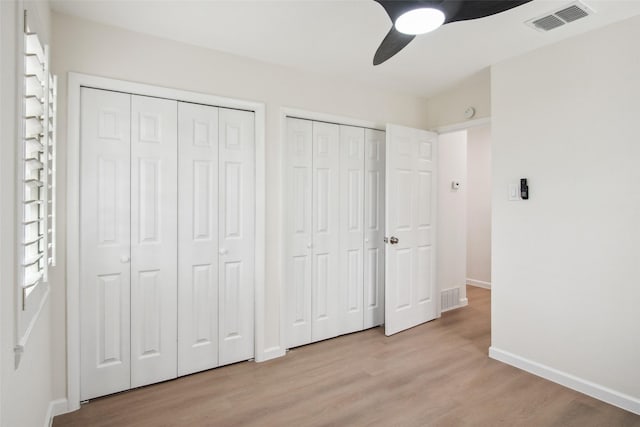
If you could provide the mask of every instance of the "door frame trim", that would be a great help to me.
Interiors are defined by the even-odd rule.
[[[491,116],[482,118],[456,123],[449,125],[441,126],[431,130],[433,132],[439,134],[443,134],[465,130],[467,130],[478,127],[487,126],[491,125]]]
[[[364,120],[337,115],[306,110],[288,107],[280,107],[281,124],[283,125],[283,131],[286,129],[286,119],[287,117],[305,120],[330,123],[340,125],[344,125],[371,129],[376,130],[385,131],[387,124],[365,120]],[[281,133],[282,144],[286,142],[286,132],[282,132]]]
[[[80,272],[80,132],[80,96],[82,86],[146,96],[151,96],[222,107],[253,111],[255,115],[255,196],[256,200],[255,225],[255,238],[254,355],[257,362],[268,359],[264,346],[265,338],[264,324],[265,302],[265,238],[266,188],[265,103],[242,100],[133,82],[71,72],[68,75],[67,103],[67,195],[66,210],[67,230],[66,234],[67,242],[66,258],[67,278],[66,291],[67,383],[68,411],[80,409],[80,303],[79,294]]]

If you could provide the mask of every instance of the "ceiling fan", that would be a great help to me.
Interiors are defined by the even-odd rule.
[[[406,46],[419,34],[423,34],[434,30],[443,25],[453,22],[482,18],[503,12],[529,2],[533,0],[497,0],[491,1],[475,0],[374,0],[383,7],[391,19],[393,26],[382,42],[375,54],[372,65],[379,65],[392,57]]]

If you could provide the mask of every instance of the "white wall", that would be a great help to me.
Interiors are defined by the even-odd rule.
[[[456,288],[460,288],[460,304],[466,304],[466,223],[467,173],[466,169],[467,159],[467,131],[459,131],[440,135],[438,142],[438,186],[437,215],[438,230],[437,271],[437,283],[441,290]],[[460,187],[456,190],[452,188],[452,181],[460,182]]]
[[[514,363],[526,361],[541,365],[542,372],[562,377],[564,373],[574,376],[574,387],[601,390],[608,399],[627,403],[627,407],[640,413],[640,227],[638,223],[640,216],[640,150],[638,121],[640,117],[640,16],[579,36],[496,65],[492,71],[493,204],[492,325],[492,348],[497,356],[510,354]],[[507,186],[526,176],[530,183],[530,200],[517,202],[507,202]]]
[[[0,269],[1,273],[0,293],[0,426],[15,427],[45,426],[49,404],[52,399],[51,366],[50,356],[51,342],[50,317],[51,301],[46,303],[29,337],[20,364],[16,369],[13,349],[16,342],[16,318],[17,300],[16,258],[17,226],[15,211],[16,196],[15,192],[16,186],[15,165],[17,157],[18,125],[21,115],[17,108],[16,89],[18,82],[16,74],[18,35],[21,30],[22,16],[22,4],[15,1],[0,1],[0,97],[2,101],[0,105],[0,185],[0,251]],[[45,43],[49,40],[49,9],[47,3],[26,2],[25,6],[33,20],[37,19],[40,24],[39,33]],[[58,285],[52,281],[51,286]]]
[[[426,100],[382,91],[351,82],[298,71],[140,34],[59,14],[53,14],[53,35],[56,46],[53,57],[53,69],[60,76],[59,89],[59,121],[66,124],[66,73],[72,71],[230,97],[265,102],[267,107],[266,137],[267,155],[267,236],[266,312],[263,321],[266,329],[265,347],[278,348],[284,341],[279,335],[280,321],[279,295],[283,276],[281,270],[282,201],[280,127],[280,108],[286,106],[368,120],[383,124],[387,122],[422,128],[426,127]],[[54,384],[56,396],[64,396],[66,380],[65,363],[65,290],[61,287],[54,290],[55,311],[53,315],[54,345],[53,354],[55,371]],[[59,128],[59,182],[66,182],[66,138],[64,125]],[[59,215],[58,235],[63,238],[59,246],[59,265],[64,266],[66,224],[63,215]],[[66,206],[66,193],[63,187],[59,193],[59,206]],[[59,279],[64,277],[64,269],[57,271]]]
[[[470,128],[467,132],[467,275],[467,281],[479,286],[490,286],[491,278],[491,176],[491,126],[486,126]]]
[[[475,107],[476,113],[472,120],[483,118],[487,118],[491,116],[491,95],[490,88],[491,76],[490,69],[486,68],[460,82],[453,87],[445,90],[429,98],[427,102],[427,122],[430,129],[448,125],[461,123],[467,121],[464,114],[467,107]]]

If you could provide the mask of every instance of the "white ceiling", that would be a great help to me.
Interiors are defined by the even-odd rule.
[[[390,28],[391,23],[383,8],[372,0],[253,0],[212,0],[190,1],[146,0],[142,1],[52,0],[52,6],[55,11],[144,33],[272,63],[367,83],[378,87],[416,94],[427,97],[494,63],[539,47],[627,18],[640,14],[640,0],[587,0],[583,2],[597,12],[593,15],[547,33],[539,32],[525,25],[525,21],[553,11],[572,1],[537,0],[501,14],[478,20],[448,24],[432,33],[419,36],[397,55],[382,65],[373,68],[372,59],[379,44]]]

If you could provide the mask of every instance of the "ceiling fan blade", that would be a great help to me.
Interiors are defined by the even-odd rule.
[[[385,37],[374,55],[373,64],[375,66],[380,64],[391,58],[409,44],[415,37],[415,35],[409,35],[398,32],[393,26]]]
[[[487,1],[483,0],[466,1],[450,0],[445,0],[441,6],[445,12],[446,18],[445,23],[476,19],[485,17],[500,13],[514,8],[532,1],[533,0],[491,0]]]

